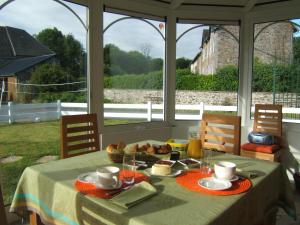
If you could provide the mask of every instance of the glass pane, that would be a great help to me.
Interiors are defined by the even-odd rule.
[[[165,23],[153,20],[137,18],[105,12],[104,17],[104,109],[105,125],[110,125],[157,121],[163,120],[163,82],[164,68],[165,46]]]
[[[1,141],[0,146],[1,182],[3,186],[5,205],[11,202],[18,180],[25,167],[58,159],[60,154],[60,137],[59,120],[61,115],[87,113],[86,66],[86,7],[66,2],[62,2],[76,12],[77,16],[73,14],[71,10],[56,1],[48,0],[39,1],[33,0],[15,0],[0,10],[0,19],[1,23],[0,30],[0,104],[0,137]]]
[[[239,26],[225,25],[184,24],[177,23],[177,45],[176,68],[176,111],[175,120],[201,120],[203,112],[216,113],[237,114],[238,71],[239,43]]]
[[[299,121],[300,117],[299,109],[300,107],[300,34],[299,18],[295,20],[274,22],[255,24],[254,41],[253,77],[252,82],[252,112],[254,112],[254,106],[259,103],[264,104],[279,104],[283,105],[284,121]]]

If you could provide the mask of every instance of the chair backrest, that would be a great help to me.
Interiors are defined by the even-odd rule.
[[[278,137],[280,141],[282,134],[282,105],[264,104],[256,104],[255,107],[253,130],[253,131],[258,132],[266,132],[274,135]]]
[[[3,225],[7,225],[7,222],[5,210],[3,198],[1,188],[1,184],[0,187],[0,224]]]
[[[204,113],[202,118],[200,130],[200,135],[203,147],[209,149],[214,149],[228,153],[231,153],[236,155],[240,155],[240,145],[241,123],[241,116],[235,116],[215,114],[210,114]]]
[[[83,154],[94,152],[100,150],[99,143],[99,138],[97,120],[97,114],[85,114],[83,115],[70,115],[61,117],[61,158],[67,158]]]

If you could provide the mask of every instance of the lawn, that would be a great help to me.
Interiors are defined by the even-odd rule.
[[[51,122],[27,123],[18,123],[10,125],[0,125],[0,159],[9,156],[20,156],[24,157],[20,161],[3,164],[0,163],[0,180],[2,184],[4,201],[8,205],[12,200],[15,189],[19,179],[24,169],[28,166],[36,164],[36,161],[40,158],[47,155],[60,155],[60,134],[59,121],[49,121]],[[105,125],[125,124],[141,122],[141,120],[105,120]]]
[[[27,123],[8,125],[0,125],[0,158],[8,156],[20,156],[24,157],[20,161],[4,164],[0,164],[1,168],[0,171],[2,187],[3,187],[4,202],[7,204],[11,202],[18,181],[23,171],[27,166],[35,164],[40,157],[47,155],[59,155],[59,121],[53,121],[51,122],[31,123]]]

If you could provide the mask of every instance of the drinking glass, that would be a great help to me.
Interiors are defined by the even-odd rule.
[[[135,180],[135,172],[136,168],[135,161],[135,154],[133,153],[125,153],[123,157],[123,179],[125,184],[133,184]]]
[[[201,167],[201,172],[205,174],[210,174],[214,171],[213,170],[212,155],[212,153],[213,155],[212,150],[208,149],[204,149],[203,152],[204,158],[203,156]]]

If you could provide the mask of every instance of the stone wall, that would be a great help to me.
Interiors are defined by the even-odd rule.
[[[176,104],[199,104],[201,101],[208,105],[237,105],[237,93],[229,92],[212,92],[190,91],[176,91]],[[154,103],[162,103],[163,95],[163,90],[127,90],[109,89],[105,89],[104,96],[111,101],[115,103],[125,103],[132,104],[145,103],[150,100]],[[257,93],[253,93],[252,99],[254,104],[259,103],[272,103],[272,93],[264,93],[261,92]]]
[[[227,65],[237,65],[239,57],[239,43],[233,38],[232,33],[239,40],[239,26],[229,26],[225,25],[223,29],[219,28],[214,30],[210,35],[210,39],[204,43],[198,57],[191,66],[192,72],[205,75],[210,74]],[[255,25],[255,36],[258,34],[257,38],[255,39],[254,56],[264,63],[270,63],[274,62],[286,64],[290,63],[292,59],[293,47],[293,26],[287,22],[278,22],[276,23],[264,23]]]

